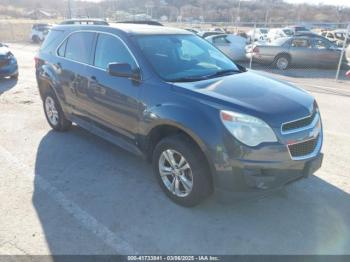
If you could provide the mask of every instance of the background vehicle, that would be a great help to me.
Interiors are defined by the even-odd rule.
[[[47,24],[34,24],[32,27],[32,32],[31,30],[30,38],[34,43],[38,43],[44,41],[44,40],[47,35],[49,31],[52,26],[53,25]]]
[[[326,38],[330,41],[336,44],[337,46],[342,47],[343,47],[346,36],[347,31],[345,30],[341,30],[337,29],[339,30],[323,31],[321,34],[322,36]],[[347,47],[350,43],[350,36],[348,36],[348,39],[346,45]]]
[[[284,70],[291,66],[331,67],[336,68],[340,58],[341,52],[336,45],[324,38],[319,36],[309,35],[297,36],[286,38],[280,38],[271,43],[266,45],[258,44],[251,46],[247,48],[248,57],[253,56],[253,60],[259,63],[266,64],[271,64],[279,69]]]
[[[109,26],[58,26],[52,29],[35,60],[37,80],[46,118],[51,127],[58,131],[67,131],[73,122],[95,134],[127,150],[152,161],[153,169],[160,186],[168,197],[177,203],[186,206],[193,206],[211,194],[215,187],[227,190],[267,189],[281,186],[288,182],[311,174],[321,166],[322,160],[321,150],[323,134],[319,110],[313,97],[300,89],[246,70],[236,64],[208,42],[184,30],[157,26],[122,24],[114,24]]]
[[[293,35],[294,33],[292,29],[288,28],[272,28],[274,29],[270,29],[267,35],[267,39],[270,43],[271,42],[279,38],[288,37],[294,36]]]
[[[224,34],[220,35],[216,35],[207,37],[205,39],[211,43],[219,49],[234,61],[239,61],[246,60],[246,51],[245,49],[247,40],[243,37],[230,34]]]
[[[250,42],[259,41],[266,41],[268,38],[269,29],[267,28],[256,28],[255,30],[253,29],[247,32],[247,35]],[[253,38],[254,35],[254,40]]]
[[[13,54],[9,50],[8,46],[0,43],[0,77],[10,77],[16,79],[18,78],[18,68],[17,61]]]

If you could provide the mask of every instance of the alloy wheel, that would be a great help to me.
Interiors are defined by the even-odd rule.
[[[45,109],[47,117],[50,123],[55,126],[59,123],[59,117],[58,110],[57,110],[55,102],[53,98],[49,96],[47,96],[45,100]]]
[[[191,168],[189,164],[183,155],[175,150],[171,149],[166,149],[168,150],[163,151],[159,159],[159,172],[162,180],[166,188],[173,194],[179,197],[184,197],[188,196],[191,192],[193,187],[193,177]]]

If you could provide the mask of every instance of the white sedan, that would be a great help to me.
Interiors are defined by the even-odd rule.
[[[231,34],[222,34],[218,35],[215,35],[206,37],[205,39],[211,43],[216,47],[219,49],[230,58],[235,61],[239,61],[246,60],[246,53],[245,48],[247,43],[247,39],[243,38],[243,37]]]

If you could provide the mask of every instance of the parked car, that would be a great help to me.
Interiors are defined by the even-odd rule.
[[[307,27],[300,25],[296,25],[294,26],[290,26],[285,29],[289,29],[292,30],[292,31],[294,35],[300,33],[311,32]]]
[[[203,31],[197,34],[201,37],[204,38],[205,38],[209,36],[216,35],[220,35],[225,33],[214,31]]]
[[[250,188],[261,190],[277,187],[311,174],[321,166],[322,160],[321,150],[323,135],[320,113],[315,99],[308,93],[287,83],[251,72],[233,62],[208,42],[185,30],[165,27],[142,25],[115,24],[110,26],[58,26],[52,29],[36,57],[36,77],[46,117],[50,126],[57,131],[67,131],[73,122],[115,144],[152,162],[156,177],[165,194],[179,205],[192,206],[199,203],[216,189],[227,190],[246,190]]]
[[[35,24],[32,26],[32,30],[30,35],[30,39],[35,43],[38,43],[43,42],[49,31],[52,26],[53,25],[47,24]]]
[[[343,47],[345,39],[346,39],[347,30],[341,30],[337,29],[339,30],[325,31],[324,30],[321,34],[321,35],[326,38],[330,41],[336,44],[337,46],[342,47]],[[347,40],[346,45],[347,47],[350,43],[350,35],[349,35]]]
[[[253,55],[253,61],[264,64],[272,65],[279,69],[284,70],[291,66],[333,67],[334,69],[338,65],[341,54],[341,50],[334,44],[321,36],[309,35],[297,36],[286,38],[280,38],[271,43],[263,45],[258,44],[247,47],[247,54],[249,59]]]
[[[269,29],[267,28],[255,28],[257,29],[253,29],[247,32],[247,35],[250,42],[259,41],[266,41],[268,38]]]
[[[219,34],[221,35],[217,35],[206,37],[205,39],[211,43],[216,47],[219,49],[230,58],[235,61],[241,61],[246,60],[246,51],[245,49],[247,40],[243,37],[230,34]]]
[[[274,41],[280,38],[289,37],[293,36],[294,33],[292,29],[288,28],[273,28],[275,29],[270,29],[267,35],[267,40],[270,42]]]
[[[17,79],[19,74],[18,71],[18,66],[17,61],[15,57],[11,51],[10,51],[8,46],[4,44],[0,43],[0,77],[9,77],[15,79]]]

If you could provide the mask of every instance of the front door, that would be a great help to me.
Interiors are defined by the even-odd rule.
[[[99,33],[97,37],[93,67],[89,77],[89,83],[87,91],[91,105],[90,108],[90,113],[95,120],[104,126],[109,128],[133,140],[136,136],[139,120],[139,97],[142,83],[128,78],[112,76],[108,73],[107,69],[109,63],[128,63],[134,70],[138,70],[137,62],[134,58],[124,42],[118,36],[105,33]]]

